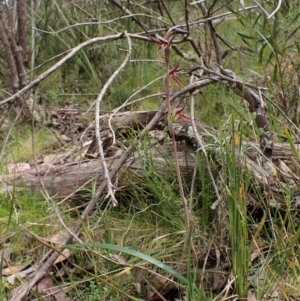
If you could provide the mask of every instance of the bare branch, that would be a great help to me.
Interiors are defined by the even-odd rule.
[[[214,49],[216,54],[217,63],[220,64],[221,64],[222,60],[221,49],[219,44],[217,38],[216,32],[214,27],[212,21],[208,19],[209,15],[209,11],[207,10],[205,5],[204,2],[200,2],[199,5],[202,11],[204,18],[206,18],[206,21],[210,30],[212,40],[214,45]]]
[[[268,17],[268,19],[271,19],[279,10],[281,6],[282,2],[282,0],[279,0],[278,3],[277,7],[275,9]]]
[[[111,198],[113,206],[116,206],[118,203],[115,197],[113,190],[113,186],[109,173],[106,163],[103,148],[103,146],[100,135],[100,105],[104,95],[110,85],[126,65],[131,55],[132,48],[131,43],[131,41],[126,31],[125,30],[124,34],[127,39],[128,43],[128,52],[124,60],[117,70],[114,72],[105,84],[96,100],[95,107],[95,133],[98,144],[99,151],[100,157],[102,163],[106,181],[107,182],[108,196]]]
[[[26,86],[16,93],[10,97],[0,102],[0,105],[13,101],[19,98],[33,87],[38,84],[48,76],[62,66],[65,62],[71,58],[78,52],[85,47],[93,44],[99,42],[106,42],[115,40],[123,37],[123,33],[120,33],[115,35],[104,37],[99,37],[91,39],[80,44],[72,49],[67,55],[41,75],[40,75]],[[1,29],[0,27],[0,31],[1,33]]]
[[[282,4],[282,0],[278,0],[278,2],[277,6],[271,14],[267,14],[269,13],[264,9],[260,3],[257,2],[259,1],[254,0],[253,1],[263,12],[267,18],[267,19],[271,19],[279,10]]]

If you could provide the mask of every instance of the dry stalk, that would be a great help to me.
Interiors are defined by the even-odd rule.
[[[126,65],[131,55],[131,51],[132,49],[131,45],[131,41],[126,31],[125,30],[124,35],[126,36],[128,43],[128,52],[124,60],[117,70],[114,72],[105,84],[96,100],[95,107],[95,133],[98,145],[100,159],[102,163],[108,190],[107,197],[110,197],[113,206],[117,206],[118,203],[115,197],[113,185],[111,180],[105,159],[104,150],[103,151],[103,146],[100,135],[100,105],[104,95],[110,85],[121,71]]]
[[[114,130],[113,132],[112,123],[112,118],[123,108],[129,105],[140,101],[144,99],[149,96],[144,97],[140,99],[129,102],[132,98],[143,90],[150,86],[155,82],[162,79],[163,78],[162,76],[160,77],[155,79],[147,84],[130,95],[130,97],[125,100],[124,103],[117,108],[113,110],[111,114],[109,114],[109,118],[108,125],[112,133],[113,139],[112,145],[113,143],[114,145],[116,138]],[[156,95],[151,95],[154,96],[160,96],[163,94],[154,94]]]
[[[49,200],[56,215],[63,228],[68,232],[70,236],[74,238],[77,242],[82,243],[82,242],[79,238],[76,233],[71,231],[67,226],[64,221],[59,211],[57,204],[49,194],[47,189],[45,186],[40,174],[38,167],[37,160],[35,152],[35,144],[34,133],[35,123],[33,118],[31,121],[31,130],[32,148],[33,162],[36,173],[44,193],[47,200]],[[34,114],[36,101],[35,103],[36,98],[33,99],[32,110],[32,115]],[[60,253],[59,251],[56,252]]]

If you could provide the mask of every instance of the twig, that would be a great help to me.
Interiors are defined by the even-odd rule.
[[[271,19],[279,10],[282,4],[282,0],[279,0],[277,6],[271,14],[267,14],[269,13],[263,8],[261,4],[254,0],[253,1],[263,12],[267,18],[267,19]]]
[[[98,42],[105,42],[114,40],[122,38],[125,35],[122,33],[118,33],[118,34],[105,37],[99,37],[91,39],[80,44],[72,49],[67,55],[54,65],[45,72],[40,75],[26,86],[10,97],[0,102],[0,106],[4,104],[15,100],[19,98],[33,87],[38,84],[48,76],[62,66],[65,62],[71,58],[78,52],[85,47]]]
[[[167,15],[171,22],[174,27],[176,24],[173,19],[169,11],[164,2],[165,1],[161,1],[162,5],[164,8],[167,14]]]
[[[203,2],[207,0],[197,0],[199,1],[195,1],[188,4],[191,5],[193,5],[202,3]]]
[[[277,7],[275,9],[268,17],[268,19],[271,19],[279,10],[281,6],[282,2],[282,0],[279,0],[278,3]]]
[[[40,75],[26,86],[13,95],[0,102],[0,106],[15,100],[21,97],[25,93],[38,84],[63,65],[67,61],[71,58],[78,52],[84,48],[90,45],[101,42],[107,42],[124,38],[124,33],[117,33],[119,34],[103,37],[99,37],[91,39],[82,43],[75,47],[64,57],[58,62],[50,68],[45,72]],[[151,39],[147,37],[136,34],[128,34],[129,38],[136,39],[146,41],[151,41]],[[184,41],[182,40],[178,41],[173,41],[173,43],[180,43]]]
[[[252,1],[262,10],[266,17],[268,17],[269,16],[268,12],[264,9],[260,3],[255,0]]]
[[[268,90],[268,88],[262,87],[248,83],[237,78],[237,77],[234,72],[228,69],[224,69],[219,66],[223,73],[218,72],[204,67],[203,66],[199,68],[203,69],[206,72],[217,76],[224,80],[225,80],[232,83],[237,83],[250,88],[257,90],[257,89],[264,90]]]
[[[131,55],[132,48],[131,43],[131,41],[126,31],[125,30],[124,35],[126,36],[128,43],[128,52],[124,60],[117,70],[114,72],[105,84],[96,100],[95,105],[95,133],[98,145],[99,153],[102,164],[105,177],[107,185],[108,192],[107,197],[108,195],[111,199],[113,206],[117,206],[118,203],[115,197],[115,195],[113,191],[113,186],[109,173],[105,159],[104,151],[103,150],[103,146],[100,135],[100,105],[103,98],[108,88],[121,71],[126,65]]]
[[[264,98],[272,104],[272,107],[273,105],[283,117],[283,118],[287,120],[288,122],[298,134],[299,137],[300,135],[300,131],[296,124],[287,116],[284,112],[272,99],[267,96],[268,95],[263,94]]]

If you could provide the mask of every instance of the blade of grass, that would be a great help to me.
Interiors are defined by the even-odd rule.
[[[168,265],[156,259],[151,256],[141,252],[124,247],[118,246],[118,245],[102,243],[87,243],[83,244],[75,244],[63,246],[62,248],[75,249],[98,248],[117,251],[117,252],[121,252],[139,258],[148,262],[160,268],[177,279],[184,284],[193,288],[193,290],[197,292],[198,294],[201,293],[203,301],[208,300],[204,294],[197,288],[195,284],[190,284],[187,278],[186,278],[171,267]]]

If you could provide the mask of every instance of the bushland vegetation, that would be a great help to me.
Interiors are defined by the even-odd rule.
[[[300,299],[299,280],[299,175],[300,54],[299,31],[300,4],[296,1],[167,0],[41,1],[0,1],[0,68],[1,186],[0,203],[1,259],[0,300],[88,300],[296,300]]]

